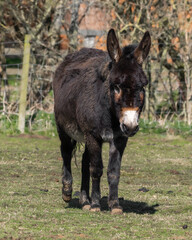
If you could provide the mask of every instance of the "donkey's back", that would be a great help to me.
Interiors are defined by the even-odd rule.
[[[88,124],[86,126],[86,119],[89,123],[88,117],[94,116],[95,112],[93,108],[97,105],[97,101],[99,89],[99,82],[101,82],[100,69],[109,59],[107,53],[97,49],[92,49],[84,48],[79,51],[68,55],[58,68],[55,73],[53,84],[54,95],[55,103],[54,108],[56,121],[59,132],[59,134],[64,130],[73,140],[80,141],[84,141],[86,128]]]
[[[102,64],[108,60],[108,54],[105,52],[101,50],[89,48],[84,48],[74,53],[67,55],[63,62],[60,65],[57,69],[54,76],[53,85],[54,91],[58,89],[61,91],[61,87],[66,83],[76,80],[80,83],[78,84],[81,85],[83,80],[87,80],[82,76],[86,73],[88,73],[93,74],[92,79],[88,79],[90,81],[98,76],[96,74],[96,69]],[[78,79],[75,77],[78,76]]]

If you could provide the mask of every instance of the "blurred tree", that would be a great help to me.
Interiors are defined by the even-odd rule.
[[[0,2],[0,20],[1,42],[11,40],[9,41],[19,42],[21,49],[23,45],[25,34],[31,34],[31,40],[32,61],[31,70],[31,91],[28,91],[28,103],[30,106],[39,105],[51,90],[52,86],[52,80],[50,76],[52,70],[51,66],[55,66],[60,61],[61,61],[66,54],[66,52],[60,51],[61,35],[62,28],[64,25],[64,20],[66,12],[70,9],[72,13],[71,22],[67,31],[68,36],[70,36],[69,48],[75,49],[77,44],[77,37],[76,37],[78,29],[78,11],[81,0],[70,1],[64,0],[30,0],[32,1],[24,0],[8,0]],[[4,53],[1,49],[0,60],[5,59]],[[1,48],[3,48],[4,44],[1,44]]]
[[[32,101],[37,103],[43,100],[51,89],[51,81],[40,81],[34,73],[38,72],[39,65],[36,64],[41,63],[42,75],[48,75],[48,71],[42,67],[45,65],[50,65],[56,62],[61,55],[59,51],[58,43],[59,41],[59,32],[55,27],[55,23],[56,22],[52,21],[53,13],[58,10],[56,7],[59,2],[58,0],[54,1],[48,0],[34,0],[30,1],[24,0],[8,0],[0,2],[0,20],[1,40],[3,37],[4,41],[8,41],[18,42],[23,49],[23,45],[25,34],[30,34],[31,36],[32,54],[33,58],[32,62],[37,65],[33,65],[35,69],[33,69],[34,76],[31,80],[32,82],[31,86],[33,91],[29,91],[30,98],[28,103]],[[1,57],[4,56],[4,52],[2,52]],[[38,87],[41,86],[41,89]]]
[[[145,67],[149,78],[146,106],[149,118],[157,115],[157,108],[159,116],[167,114],[170,115],[176,114],[182,116],[190,123],[192,116],[191,110],[192,98],[192,8],[191,0],[166,0],[162,1],[154,0],[134,0],[130,1],[124,0],[93,0],[89,1],[79,0],[58,0],[54,1],[48,0],[7,0],[0,2],[0,22],[1,38],[5,36],[20,42],[21,47],[23,45],[24,35],[29,32],[32,37],[33,72],[34,76],[32,85],[33,91],[30,92],[32,101],[35,99],[40,102],[47,95],[51,88],[51,83],[47,81],[40,82],[35,76],[39,72],[36,63],[54,66],[56,62],[62,59],[65,54],[60,50],[61,38],[61,31],[65,30],[67,42],[68,50],[73,51],[77,49],[79,27],[83,17],[87,14],[90,5],[96,4],[102,8],[106,8],[111,20],[110,25],[116,29],[123,46],[133,42],[137,42],[146,30],[150,30],[152,38],[152,47],[150,56]],[[87,4],[87,9],[82,17],[79,16],[79,10],[81,2]],[[164,101],[162,94],[158,95],[159,88],[161,92],[166,93],[166,103],[162,108],[160,101]],[[50,78],[50,70],[44,72],[40,69],[44,78]],[[68,13],[68,21],[65,20]]]
[[[151,52],[151,58],[148,58],[148,62],[146,65],[150,81],[152,73],[152,82],[149,82],[148,89],[148,111],[155,115],[156,115],[157,104],[156,99],[156,92],[160,79],[163,83],[166,79],[162,79],[162,72],[167,68],[167,77],[168,83],[163,85],[168,93],[169,107],[167,110],[184,116],[185,115],[189,124],[192,117],[191,113],[192,85],[192,71],[191,73],[192,65],[192,6],[191,1],[181,0],[166,0],[162,1],[154,0],[135,0],[131,1],[121,0],[113,0],[111,1],[107,1],[104,5],[110,9],[112,21],[112,26],[119,30],[119,35],[125,44],[132,41],[136,41],[146,30],[150,30],[153,41]],[[175,99],[175,94],[173,90],[173,86],[176,77],[179,86],[177,99]],[[159,71],[155,71],[155,75],[151,70],[151,66],[158,66]]]

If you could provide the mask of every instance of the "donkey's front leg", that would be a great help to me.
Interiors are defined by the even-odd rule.
[[[100,189],[100,179],[103,173],[103,165],[102,161],[101,152],[102,143],[91,136],[90,136],[86,139],[90,160],[90,173],[92,180],[92,184],[91,203],[91,211],[100,211],[100,200],[101,196]]]
[[[127,142],[127,138],[122,137],[120,138],[115,139],[110,143],[110,147],[109,162],[107,174],[108,178],[109,190],[109,194],[108,203],[112,214],[122,214],[123,211],[122,210],[121,206],[119,205],[118,194],[118,187],[120,176],[121,159]]]

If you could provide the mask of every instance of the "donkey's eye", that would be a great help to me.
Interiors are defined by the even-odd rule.
[[[143,102],[144,98],[144,91],[143,90],[139,93],[140,99],[139,98],[140,102]]]
[[[120,88],[118,85],[114,85],[114,89],[115,93],[120,94],[121,89]]]

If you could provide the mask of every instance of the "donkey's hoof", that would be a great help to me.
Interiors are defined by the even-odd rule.
[[[62,194],[62,197],[65,202],[69,202],[71,199],[71,195],[68,195]]]
[[[123,210],[120,208],[114,208],[111,210],[111,214],[114,215],[119,215],[123,214]]]
[[[84,205],[82,208],[83,211],[89,211],[91,208],[91,206],[87,204],[88,205]]]
[[[95,208],[90,208],[90,211],[93,212],[100,212],[101,211],[100,207],[93,207]]]

